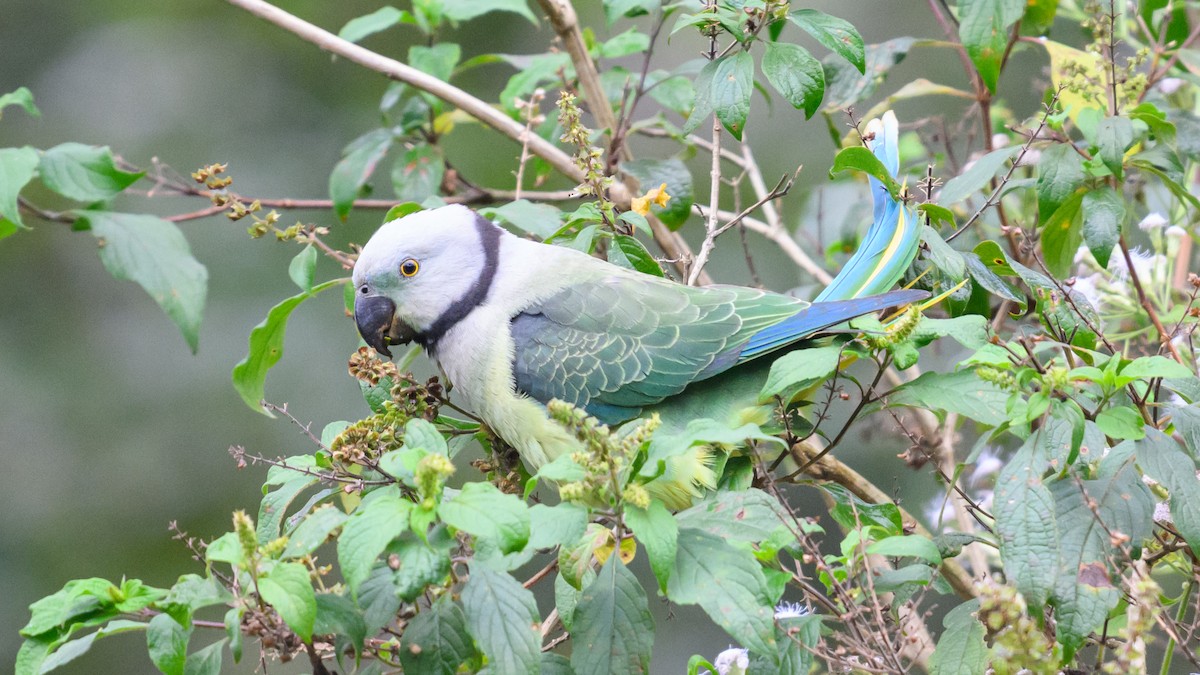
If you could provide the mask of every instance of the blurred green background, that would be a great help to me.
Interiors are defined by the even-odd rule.
[[[175,327],[137,285],[112,279],[98,261],[93,237],[43,222],[0,243],[0,482],[0,672],[11,667],[30,603],[74,578],[135,576],[164,587],[182,573],[202,571],[166,527],[173,520],[192,535],[210,538],[227,530],[231,510],[256,510],[264,469],[237,469],[225,450],[234,443],[270,457],[311,451],[296,427],[249,411],[230,386],[229,370],[245,353],[248,333],[272,305],[295,292],[285,269],[296,247],[246,237],[245,226],[217,217],[182,225],[197,258],[209,268],[210,287],[198,354],[192,356]],[[0,93],[28,85],[44,115],[36,120],[11,107],[0,121],[0,145],[46,148],[68,140],[104,145],[137,166],[149,169],[153,157],[184,175],[209,162],[228,162],[237,193],[267,197],[327,197],[327,177],[345,143],[379,125],[378,102],[387,82],[218,0],[182,3],[120,1],[56,2],[0,1]],[[340,295],[333,292],[302,307],[289,326],[285,357],[268,379],[267,396],[319,427],[331,420],[356,419],[366,413],[356,385],[345,373],[346,358],[358,343],[352,323],[343,316]],[[757,96],[748,133],[769,183],[803,163],[799,186],[785,201],[785,217],[792,226],[801,220],[806,196],[824,183],[833,147],[824,125],[777,100],[771,109]],[[692,652],[714,657],[730,640],[694,610],[653,602],[657,624],[655,672],[680,672]],[[847,0],[809,4],[855,22],[869,44],[899,36],[940,37],[923,3]],[[461,125],[444,144],[451,161],[475,182],[511,188],[519,147],[473,125]],[[547,50],[553,34],[514,15],[490,14],[442,36],[463,45],[464,58],[487,52],[531,54]],[[889,432],[845,446],[842,456],[889,491],[908,483],[932,499],[937,489],[927,472],[912,473],[895,456],[905,443]],[[69,672],[155,673],[138,636],[106,640]],[[947,50],[918,49],[894,70],[881,95],[919,76],[957,86],[964,78]],[[328,212],[285,212],[283,226],[299,219],[331,227],[334,244],[366,241],[382,214],[356,211],[345,224]],[[378,9],[376,2],[281,2],[291,12],[336,32],[348,19]],[[767,285],[780,290],[811,283],[755,235],[750,235]],[[493,100],[513,70],[502,63],[474,70],[456,84]],[[119,200],[114,209],[173,214],[204,208],[205,201],[160,197]],[[869,205],[856,198],[825,201],[822,238],[839,236],[843,209],[852,208],[850,221],[864,224]],[[740,250],[731,234],[709,268],[724,282],[747,283]],[[685,30],[661,45],[660,68],[695,58],[703,45]],[[411,27],[369,37],[366,45],[400,59],[421,35]],[[579,3],[583,22],[606,38],[627,26],[604,27],[599,2]],[[950,111],[931,102],[900,108],[902,121]],[[377,195],[389,196],[388,166],[381,166]],[[29,195],[49,208],[64,206],[36,188]],[[318,278],[341,276],[334,263],[321,260]],[[640,156],[674,152],[667,144],[646,144]],[[706,181],[706,157],[693,159],[698,184]],[[237,672],[251,672],[258,654],[251,649]],[[800,506],[821,507],[810,494]],[[197,636],[193,648],[214,638]]]

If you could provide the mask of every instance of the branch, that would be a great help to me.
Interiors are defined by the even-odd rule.
[[[706,215],[705,223],[706,235],[696,258],[691,265],[687,279],[687,285],[695,286],[715,245],[716,238],[720,233],[718,232],[719,200],[721,177],[720,154],[721,124],[715,114],[712,120],[712,145],[716,151],[711,154],[710,185],[709,211]]]

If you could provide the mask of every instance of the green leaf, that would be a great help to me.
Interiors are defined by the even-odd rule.
[[[1086,178],[1081,157],[1072,145],[1068,143],[1053,144],[1044,150],[1037,164],[1038,170],[1037,188],[1039,220],[1043,222],[1049,219],[1064,201],[1083,186]]]
[[[271,309],[264,321],[255,326],[250,333],[248,355],[232,370],[232,379],[235,388],[249,407],[270,417],[274,416],[261,405],[264,395],[266,372],[277,363],[282,356],[287,322],[293,310],[303,302],[323,291],[346,282],[344,278],[319,284],[310,291],[288,298]]]
[[[1172,521],[1193,552],[1200,552],[1200,481],[1196,477],[1196,463],[1172,438],[1155,429],[1149,429],[1146,437],[1137,444],[1136,460],[1143,473],[1166,487],[1169,493],[1169,505]]]
[[[1083,238],[1102,269],[1107,267],[1112,249],[1117,245],[1126,216],[1125,204],[1121,196],[1110,187],[1102,187],[1086,193],[1082,200]]]
[[[354,593],[366,579],[375,561],[391,541],[409,529],[409,515],[412,505],[400,495],[399,489],[392,485],[369,494],[345,523],[337,544],[338,561],[347,584]]]
[[[917,210],[926,216],[934,228],[944,225],[951,227],[955,226],[955,217],[951,210],[933,203],[927,202],[917,206]]]
[[[815,386],[833,376],[841,362],[842,347],[837,345],[788,352],[770,364],[770,371],[758,397],[760,401],[774,400],[776,395],[787,403],[805,390]]]
[[[187,574],[180,577],[169,591],[161,606],[175,606],[184,608],[189,612],[194,612],[202,608],[227,602],[233,599],[231,595],[214,577],[202,577],[195,574]],[[126,593],[126,600],[119,609],[126,612],[136,611],[148,606],[158,599],[151,595],[144,597],[129,605],[130,594]],[[127,584],[138,580],[127,580]]]
[[[658,263],[642,244],[635,238],[628,235],[618,234],[613,236],[613,244],[607,252],[609,262],[652,276],[663,277],[663,272]]]
[[[88,652],[96,640],[137,630],[147,630],[148,623],[124,620],[113,620],[96,631],[78,639],[68,641],[53,647],[53,653],[45,653],[39,664],[27,663],[26,659],[37,658],[26,651],[26,646],[31,645],[39,645],[34,641],[26,641],[17,657],[16,675],[46,673],[57,669],[73,661]],[[51,645],[47,645],[48,652]]]
[[[944,631],[939,639],[936,647],[929,661],[929,675],[984,675],[989,662],[989,651],[984,639],[985,632],[983,626],[972,614],[978,610],[979,604],[976,600],[959,605],[949,612],[943,620]]]
[[[757,543],[767,539],[778,530],[787,526],[795,520],[783,505],[772,495],[756,488],[737,491],[719,491],[704,501],[676,515],[679,527],[703,531],[729,541],[739,541]]]
[[[183,675],[187,658],[186,654],[191,632],[190,626],[186,628],[168,614],[158,614],[151,619],[147,627],[147,643],[149,655],[155,666],[165,675]]]
[[[287,545],[282,554],[282,558],[297,558],[310,554],[325,542],[331,533],[345,523],[349,517],[336,507],[326,504],[307,515],[296,528],[289,535]]]
[[[386,213],[383,222],[386,223],[423,210],[425,209],[420,204],[412,202],[404,202],[391,207]]]
[[[450,560],[446,552],[437,550],[422,541],[414,539],[405,539],[391,549],[397,551],[400,565],[395,574],[394,584],[396,595],[406,602],[412,602],[430,586],[443,583],[450,571]]]
[[[42,182],[50,189],[70,199],[83,202],[105,201],[112,198],[143,176],[145,172],[126,172],[118,169],[109,148],[68,142],[47,150],[42,154],[39,169]]]
[[[481,209],[479,213],[487,218],[504,222],[523,232],[534,235],[544,240],[548,239],[562,227],[562,211],[551,205],[531,202],[523,198],[498,207]]]
[[[208,274],[206,268],[192,256],[186,239],[175,224],[149,215],[94,211],[77,211],[78,219],[87,224],[99,243],[99,255],[104,266],[115,278],[138,282],[179,328],[193,352],[197,350],[198,334],[206,297]]]
[[[329,189],[335,212],[340,219],[345,220],[348,216],[355,200],[378,164],[393,144],[393,133],[387,129],[376,129],[361,136],[345,147],[342,158],[335,166],[330,175]]]
[[[1121,368],[1119,372],[1118,385],[1135,380],[1148,380],[1154,378],[1183,378],[1194,377],[1192,371],[1186,366],[1173,359],[1160,355],[1153,355],[1138,358]]]
[[[241,625],[245,610],[243,607],[235,607],[226,612],[224,619],[226,634],[229,641],[231,653],[235,663],[239,663],[242,657],[244,642],[244,635],[241,630]]]
[[[369,14],[354,18],[347,22],[338,33],[338,37],[351,42],[357,42],[370,35],[381,32],[401,23],[414,24],[415,20],[410,12],[390,6],[385,6]]]
[[[722,57],[711,63],[714,67],[711,83],[711,96],[712,108],[717,118],[732,135],[740,142],[749,110],[751,94],[753,90],[754,64],[751,54],[747,51],[739,51],[735,54]]]
[[[891,536],[874,542],[867,547],[867,553],[889,557],[915,557],[926,561],[934,565],[940,564],[942,560],[938,547],[933,541],[925,537],[917,535],[902,535],[900,536]]]
[[[1012,25],[1021,18],[1026,4],[1025,0],[960,0],[958,4],[960,39],[985,84],[991,92],[995,92]]]
[[[1006,579],[1020,591],[1033,611],[1040,611],[1047,601],[1054,587],[1057,569],[1058,532],[1055,519],[1055,505],[1050,492],[1042,481],[1042,475],[1049,464],[1036,435],[1031,437],[1004,467],[997,478],[993,511],[996,521],[996,532]]]
[[[588,523],[583,534],[576,540],[563,544],[559,550],[558,561],[560,576],[567,582],[578,589],[583,589],[588,574],[592,569],[592,562],[595,556],[595,552],[599,547],[613,544],[613,536],[610,530],[597,523]]]
[[[461,492],[438,506],[438,514],[446,524],[479,537],[492,539],[497,542],[502,553],[510,553],[522,550],[528,541],[530,532],[530,518],[528,508],[524,501],[514,495],[503,493],[490,483],[474,482],[465,485]]]
[[[672,158],[665,160],[632,160],[621,164],[621,169],[638,180],[641,191],[646,192],[666,182],[666,192],[671,197],[666,207],[651,204],[651,210],[668,228],[675,230],[682,226],[691,214],[694,201],[694,191],[692,175],[682,160]]]
[[[1143,419],[1138,411],[1126,406],[1107,407],[1097,415],[1095,421],[1097,425],[1104,434],[1112,438],[1136,440],[1143,438],[1146,434]]]
[[[664,430],[653,435],[645,464],[641,473],[647,476],[653,476],[664,467],[658,466],[666,459],[685,452],[691,447],[698,444],[719,444],[733,446],[743,445],[747,440],[757,440],[782,446],[784,441],[763,431],[758,425],[750,423],[734,428],[710,418],[692,419],[684,430],[674,431]]]
[[[654,622],[648,607],[646,594],[637,579],[621,561],[619,555],[612,555],[601,569],[595,580],[584,589],[577,606],[572,631],[571,665],[577,675],[619,675],[649,672],[649,667],[654,639]]]
[[[223,638],[188,656],[185,664],[184,675],[220,675],[223,662],[223,652],[227,639]]]
[[[445,0],[443,10],[446,17],[454,21],[467,21],[490,12],[497,11],[516,13],[527,19],[532,24],[537,25],[536,17],[529,10],[525,0]]]
[[[1132,544],[1139,545],[1151,534],[1154,502],[1149,490],[1129,465],[1125,463],[1116,476],[1108,479],[1079,481],[1070,479],[1058,480],[1049,487],[1056,507],[1055,519],[1059,532],[1058,569],[1054,600],[1059,643],[1064,647],[1064,661],[1069,660],[1091,633],[1101,629],[1111,609],[1115,607],[1121,596],[1116,574],[1109,569],[1109,562],[1123,555],[1114,545],[1110,532],[1119,532],[1129,537]]]
[[[801,46],[785,43],[767,42],[760,66],[771,84],[794,108],[805,111],[806,119],[810,118],[819,108],[824,95],[825,84],[824,73],[821,63]]]
[[[458,44],[450,42],[440,42],[430,46],[416,45],[409,48],[409,65],[442,81],[449,81],[454,71],[461,58],[461,48]]]
[[[1080,212],[1083,200],[1088,193],[1077,192],[1066,199],[1050,219],[1044,222],[1041,229],[1041,239],[1046,267],[1053,275],[1062,278],[1068,276],[1083,236],[1077,217]]]
[[[303,291],[311,291],[313,286],[315,273],[315,267],[318,255],[314,247],[310,244],[302,249],[292,260],[289,264],[288,273],[292,281]]]
[[[18,203],[18,194],[34,176],[39,162],[38,151],[28,147],[21,148],[0,148],[0,216],[22,228],[26,227],[21,219]]]
[[[668,595],[670,599],[681,604],[699,604],[714,622],[723,628],[736,641],[762,656],[777,656],[777,648],[773,617],[774,600],[760,566],[748,549],[733,547],[723,538],[696,529],[680,528],[676,566],[670,577]]]
[[[691,134],[699,128],[713,111],[713,100],[714,79],[719,64],[719,60],[713,60],[704,65],[694,80],[695,96],[691,111],[688,115],[682,130],[683,135]]]
[[[613,59],[646,51],[650,44],[649,36],[635,28],[631,28],[607,40],[598,46],[598,55],[602,58]]]
[[[603,0],[606,20],[609,25],[615,22],[618,18],[640,16],[655,10],[661,5],[660,0]]]
[[[915,379],[897,388],[887,401],[890,406],[900,405],[926,409],[937,412],[954,412],[966,417],[991,426],[998,426],[1008,419],[1006,408],[1008,393],[987,382],[981,381],[970,369],[952,373],[927,372]]]
[[[1193,406],[1175,406],[1170,409],[1173,425],[1176,431],[1183,440],[1187,452],[1194,458],[1200,457],[1200,408]]]
[[[32,637],[44,634],[58,627],[81,622],[86,618],[109,609],[114,614],[112,597],[117,590],[113,584],[105,579],[97,578],[70,580],[58,591],[51,595],[38,600],[29,606],[31,616],[29,622],[19,631],[23,637]]]
[[[351,599],[334,593],[321,593],[316,595],[316,613],[313,626],[313,633],[319,635],[334,635],[338,639],[347,639],[354,647],[356,654],[361,653],[367,630],[363,614]]]
[[[938,319],[922,316],[911,338],[913,342],[919,346],[927,345],[937,338],[950,337],[963,346],[969,349],[978,350],[989,344],[988,335],[988,321],[986,317],[975,315],[964,315],[948,319]]]
[[[224,562],[236,567],[243,563],[243,555],[241,545],[235,532],[228,532],[209,543],[205,550],[205,556],[206,562]]]
[[[497,675],[537,675],[540,671],[540,620],[533,594],[507,573],[494,571],[485,565],[473,564],[470,568],[470,577],[462,591],[462,601],[469,630],[489,660],[489,671]]]
[[[647,76],[647,86],[651,87],[647,93],[657,102],[665,108],[686,117],[694,104],[696,93],[695,85],[689,78],[681,76],[672,76],[661,79],[656,77],[652,78]]]
[[[960,281],[966,277],[966,263],[962,254],[951,247],[936,230],[926,225],[921,225],[921,241],[925,244],[927,251],[927,259],[931,264],[955,282]]]
[[[307,567],[301,563],[287,562],[279,562],[265,575],[258,579],[258,591],[263,600],[274,608],[286,624],[307,643],[311,642],[317,610],[317,603]]]
[[[11,92],[0,95],[0,116],[2,116],[3,109],[14,104],[20,106],[32,117],[40,117],[41,113],[34,103],[33,96],[30,90],[23,86]]]
[[[993,151],[974,161],[967,170],[947,182],[938,195],[937,202],[943,206],[950,206],[962,202],[986,186],[1016,153],[1020,151],[1020,146],[1010,146]]]
[[[1122,171],[1125,152],[1134,141],[1134,132],[1132,122],[1128,117],[1105,117],[1097,125],[1095,135],[1095,144],[1098,150],[1098,156],[1119,182],[1122,178]]]
[[[528,544],[529,548],[536,550],[545,549],[577,541],[584,533],[588,519],[588,512],[586,508],[566,501],[554,506],[548,506],[544,504],[534,504],[529,509],[531,535]]]
[[[447,593],[411,619],[402,636],[398,654],[405,673],[412,675],[456,675],[460,665],[476,654],[471,637],[467,632],[467,619],[462,609]]]
[[[866,74],[866,53],[863,39],[853,25],[842,19],[811,9],[800,9],[790,13],[787,18],[817,40],[824,46],[840,56],[855,67],[861,73]]]
[[[392,170],[392,183],[397,200],[420,203],[439,193],[445,170],[445,165],[440,148],[422,142],[409,149],[401,156],[397,158]]]
[[[841,172],[851,170],[861,171],[878,180],[885,186],[893,197],[898,196],[900,188],[899,184],[879,158],[867,148],[862,146],[852,146],[839,151],[835,158],[829,173],[831,178]]]
[[[660,501],[651,501],[647,510],[627,505],[624,514],[626,523],[634,534],[637,540],[646,550],[651,568],[659,584],[660,590],[665,592],[675,563],[679,527],[675,519]]]

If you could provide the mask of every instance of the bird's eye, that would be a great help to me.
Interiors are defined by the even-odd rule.
[[[368,293],[368,289],[367,285],[364,284],[360,289],[361,294],[366,294]]]
[[[401,274],[406,277],[411,277],[417,274],[419,270],[419,264],[416,260],[409,258],[402,262],[399,269]]]

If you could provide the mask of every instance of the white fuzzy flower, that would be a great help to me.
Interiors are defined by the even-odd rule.
[[[734,648],[732,647],[720,653],[716,658],[712,664],[717,667],[718,675],[744,675],[749,665],[749,661],[748,650],[743,648]]]
[[[1157,86],[1160,92],[1166,95],[1170,95],[1174,93],[1184,84],[1184,80],[1180,78],[1169,77],[1161,80]]]
[[[1000,149],[1008,146],[1011,140],[1008,135],[999,133],[992,136],[992,144],[994,149]]]
[[[995,448],[988,445],[979,455],[975,461],[969,484],[973,487],[977,486],[987,478],[997,473],[1003,467],[1003,462],[998,456]]]
[[[1156,502],[1153,515],[1153,521],[1157,523],[1173,524],[1173,518],[1170,509],[1169,504],[1165,502]]]
[[[1166,218],[1161,214],[1157,212],[1152,212],[1140,221],[1138,226],[1141,230],[1146,231],[1161,229],[1165,227],[1169,224]]]
[[[809,611],[808,607],[800,603],[794,603],[783,601],[775,607],[774,619],[779,620],[797,618],[808,615]]]
[[[1181,238],[1187,235],[1188,233],[1186,229],[1177,225],[1172,225],[1165,230],[1165,235],[1169,238]]]
[[[1093,308],[1099,309],[1103,304],[1104,297],[1099,286],[1101,279],[1100,272],[1082,277],[1077,277],[1074,284],[1070,287],[1072,291],[1084,297]]]

